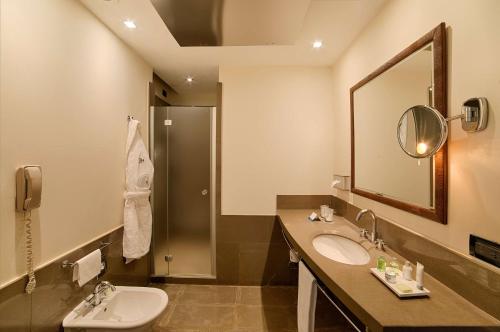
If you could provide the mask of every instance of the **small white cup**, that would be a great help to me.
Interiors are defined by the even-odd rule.
[[[328,214],[330,209],[328,205],[321,205],[320,208],[320,213],[321,217],[326,218]]]
[[[333,221],[333,215],[335,211],[332,209],[328,208],[328,212],[325,217],[325,220],[330,222]]]

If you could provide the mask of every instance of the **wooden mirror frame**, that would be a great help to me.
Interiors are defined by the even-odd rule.
[[[447,169],[447,142],[434,156],[434,192],[435,200],[433,208],[427,208],[398,200],[393,198],[378,195],[368,191],[356,188],[355,175],[354,102],[354,92],[426,45],[432,43],[433,47],[434,97],[434,106],[446,119],[447,115],[447,63],[446,40],[446,28],[445,23],[442,23],[426,34],[359,82],[350,89],[351,134],[351,192],[423,217],[443,224],[447,224],[447,200],[448,192]]]

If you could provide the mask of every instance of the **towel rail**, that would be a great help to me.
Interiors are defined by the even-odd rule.
[[[296,249],[293,248],[293,247],[286,236],[286,235],[283,229],[281,229],[282,234],[285,241],[288,247],[295,255],[300,261],[301,259],[299,253]]]
[[[67,260],[65,260],[61,263],[61,267],[64,268],[72,268],[75,266],[76,262],[71,262]],[[99,248],[97,249],[102,250],[112,244],[112,242],[101,242]],[[101,254],[102,256],[102,253]]]

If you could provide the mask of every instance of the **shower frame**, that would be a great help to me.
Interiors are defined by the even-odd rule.
[[[210,187],[209,191],[210,195],[210,243],[211,257],[210,261],[211,267],[211,274],[170,274],[170,266],[168,274],[160,274],[156,273],[155,264],[155,225],[154,186],[155,179],[153,177],[153,184],[150,198],[153,217],[152,235],[150,260],[151,268],[151,279],[178,278],[183,278],[212,279],[216,279],[216,202],[217,198],[216,195],[217,145],[217,109],[213,106],[185,106],[188,107],[196,107],[209,108],[210,112]],[[149,152],[154,165],[155,157],[154,127],[155,113],[155,109],[174,107],[184,107],[182,106],[149,106],[148,126],[149,132]],[[167,172],[167,182],[168,180],[168,170]],[[168,234],[167,239],[168,242]]]

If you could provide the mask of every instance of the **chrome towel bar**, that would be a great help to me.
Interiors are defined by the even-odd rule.
[[[75,266],[76,262],[71,262],[67,260],[65,260],[61,263],[61,267],[64,268],[72,268]],[[101,242],[99,248],[99,250],[102,250],[112,244],[112,242]]]
[[[285,232],[284,232],[283,228],[281,229],[282,235],[288,247],[296,256],[300,261],[301,259],[299,253],[296,249],[293,248],[293,247],[286,236]]]

